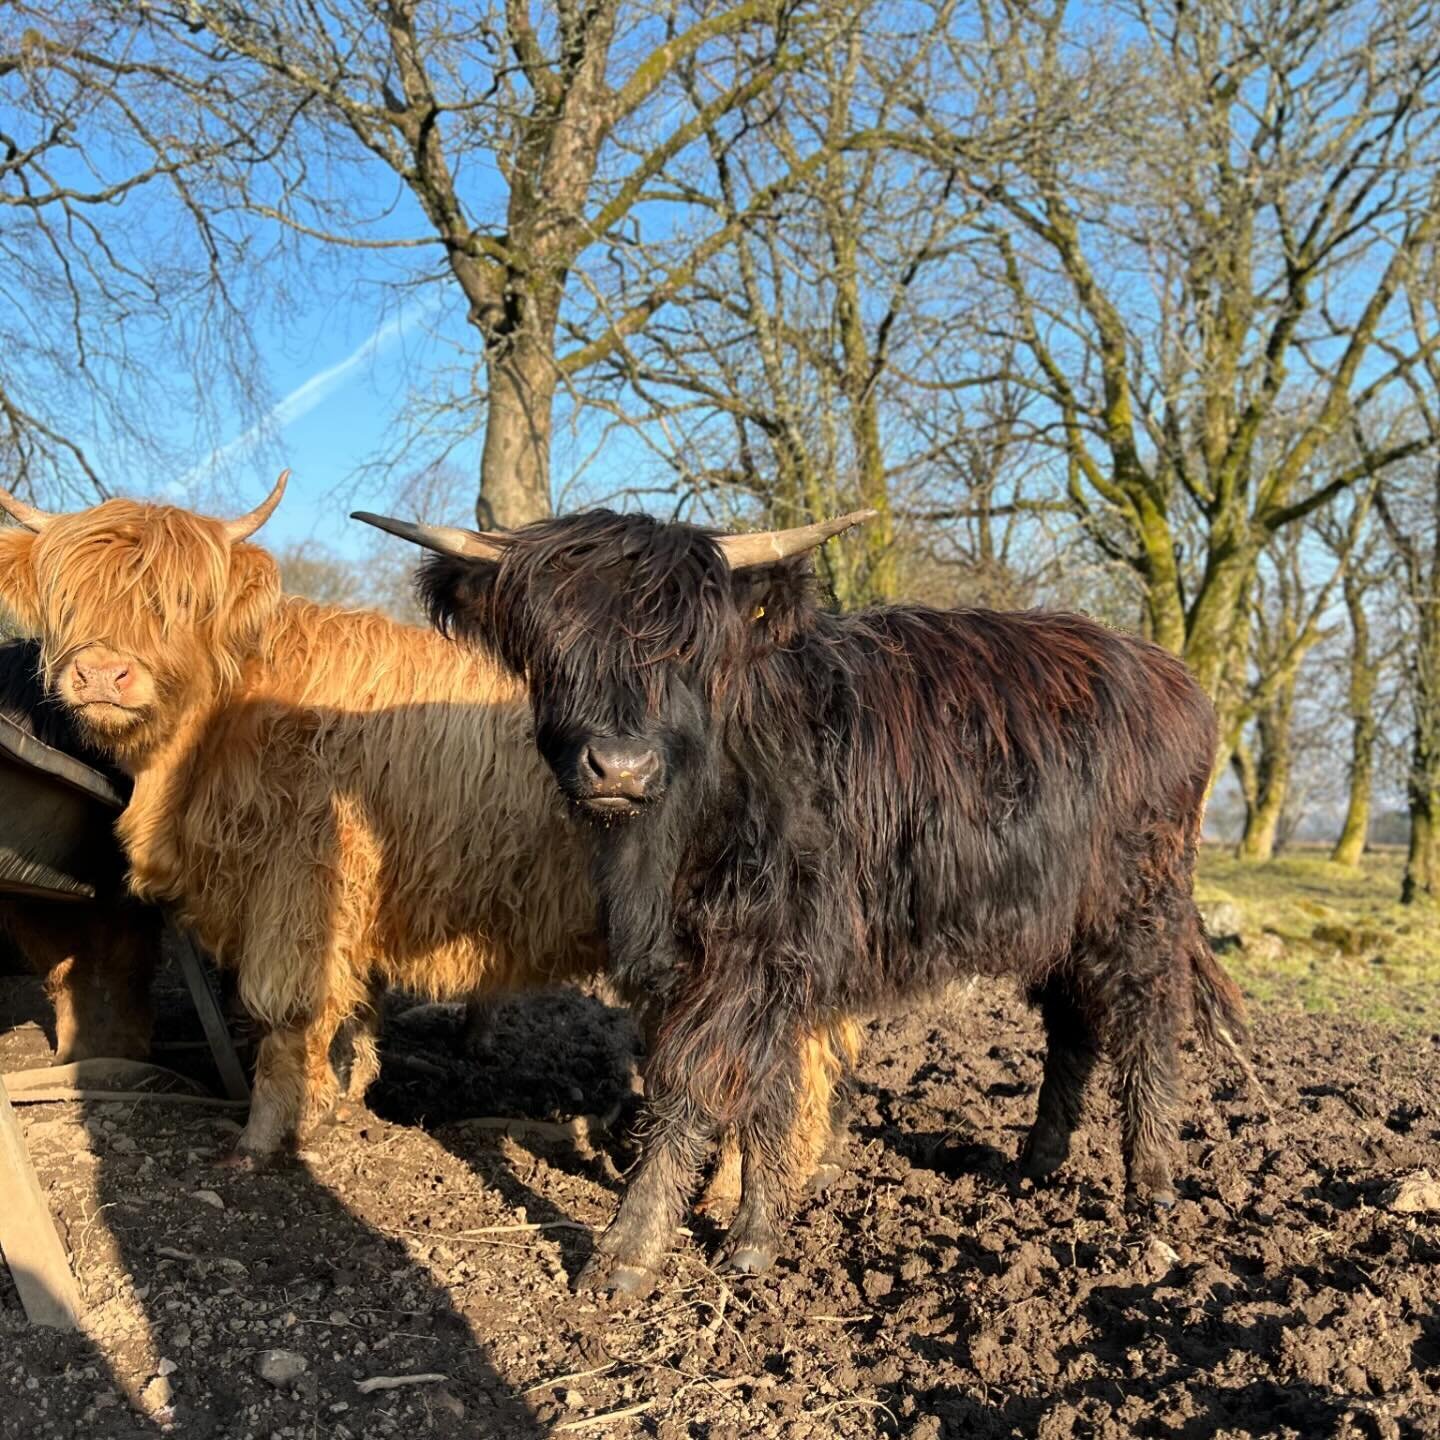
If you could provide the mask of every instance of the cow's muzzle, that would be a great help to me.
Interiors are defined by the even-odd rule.
[[[640,809],[658,797],[664,781],[664,765],[658,750],[642,741],[627,739],[591,739],[581,750],[576,761],[573,797],[580,805],[598,814],[618,814]]]

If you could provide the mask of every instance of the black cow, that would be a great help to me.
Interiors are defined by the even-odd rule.
[[[1193,1013],[1204,1036],[1234,1048],[1244,1029],[1240,994],[1213,958],[1192,898],[1192,875],[1217,733],[1211,705],[1176,657],[1077,615],[887,606],[842,615],[820,605],[805,552],[861,516],[776,535],[720,537],[688,525],[597,511],[488,536],[364,517],[442,553],[423,568],[419,586],[440,626],[489,647],[530,683],[539,747],[575,813],[589,822],[615,977],[633,996],[659,1007],[647,1079],[651,1123],[643,1159],[589,1274],[590,1283],[640,1290],[669,1243],[707,1145],[730,1124],[741,1134],[743,1201],[725,1242],[729,1264],[746,1271],[769,1264],[788,1191],[781,1141],[797,1094],[795,1034],[829,1016],[875,1010],[973,974],[1015,975],[1042,1010],[1048,1046],[1037,1118],[1020,1155],[1025,1174],[1043,1177],[1065,1161],[1088,1077],[1102,1049],[1115,1061],[1129,1195],[1172,1206],[1179,1032]]]
[[[112,834],[97,831],[89,859],[97,893],[93,900],[78,902],[0,894],[0,933],[7,937],[43,982],[54,1009],[57,1064],[97,1056],[142,1058],[149,1053],[151,1029],[150,987],[158,960],[163,919],[158,909],[132,899],[125,883],[125,858]],[[40,677],[40,645],[34,640],[0,642],[0,713],[45,745],[68,754],[105,775],[121,794],[129,794],[131,781],[81,738],[68,711],[45,690]]]

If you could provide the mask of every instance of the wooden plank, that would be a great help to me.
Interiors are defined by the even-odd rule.
[[[232,1100],[249,1102],[250,1089],[246,1075],[230,1036],[219,1001],[200,956],[199,950],[191,936],[172,922],[168,929],[175,953],[203,1027],[226,1094]]]
[[[10,1071],[3,1075],[13,1102],[18,1103],[24,1094],[37,1089],[74,1088],[102,1092],[107,1089],[141,1090],[150,1087],[182,1087],[189,1093],[204,1093],[204,1088],[191,1078],[173,1070],[146,1062],[124,1058],[89,1057],[75,1062]],[[166,1092],[157,1088],[157,1094]]]
[[[31,769],[52,777],[111,810],[121,810],[126,800],[107,778],[82,761],[39,740],[12,717],[0,714],[0,752],[13,756]]]
[[[27,1316],[32,1323],[70,1330],[78,1328],[81,1306],[74,1277],[32,1164],[4,1082],[0,1078],[0,1244]]]

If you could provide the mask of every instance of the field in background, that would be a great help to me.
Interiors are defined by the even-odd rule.
[[[1323,850],[1296,850],[1263,865],[1241,864],[1222,847],[1207,845],[1202,850],[1196,892],[1212,932],[1238,931],[1243,942],[1224,951],[1224,963],[1256,1003],[1296,1007],[1316,1013],[1334,1013],[1440,1030],[1440,909],[1397,904],[1405,853],[1397,849],[1367,855],[1359,870],[1330,864]]]

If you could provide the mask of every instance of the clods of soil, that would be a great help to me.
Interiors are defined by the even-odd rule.
[[[570,1286],[616,1203],[629,1150],[591,1117],[619,1110],[636,1087],[630,1022],[600,997],[568,992],[500,1006],[480,1059],[463,1053],[455,1008],[392,1006],[384,1072],[359,1123],[322,1132],[299,1156],[259,1174],[216,1167],[237,1131],[233,1115],[169,1103],[24,1106],[28,1146],[75,1262],[87,1315],[84,1335],[28,1329],[8,1279],[0,1279],[0,1435],[20,1437],[413,1437],[651,1436],[716,1440],[894,1435],[920,1440],[1099,1437],[1440,1437],[1440,1216],[1422,1200],[1440,1169],[1440,1038],[1309,1017],[1260,1014],[1253,1054],[1271,1109],[1227,1069],[1191,1058],[1179,1205],[1159,1222],[1124,1213],[1115,1117],[1102,1083],[1068,1167],[1042,1189],[1017,1181],[1012,1160],[1035,1105],[1041,1037],[1037,1022],[1005,988],[974,985],[870,1027],[844,1176],[795,1217],[785,1257],[769,1275],[737,1281],[712,1270],[717,1217],[693,1216],[651,1298],[636,1305],[574,1293]],[[161,1017],[162,1060],[202,1059],[198,1025],[172,993]],[[0,1039],[0,1069],[44,1062],[42,1032],[24,1023]],[[39,997],[19,980],[0,982],[12,1023]]]

